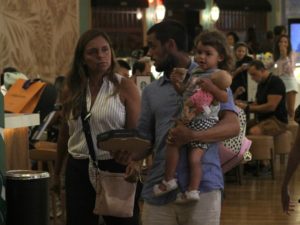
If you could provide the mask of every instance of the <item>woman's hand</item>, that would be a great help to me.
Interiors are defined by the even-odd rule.
[[[125,180],[129,182],[136,182],[138,178],[140,169],[140,162],[136,161],[131,161],[126,168],[125,176]]]
[[[241,72],[242,72],[248,69],[249,68],[249,64],[247,63],[245,63],[241,65],[240,68]]]
[[[125,150],[118,150],[120,151],[115,151],[111,152],[111,154],[116,162],[117,162],[123,165],[127,165],[131,162],[133,157],[131,153]]]
[[[236,98],[240,95],[244,93],[246,90],[243,86],[239,86],[235,91],[234,94],[234,98]]]
[[[289,215],[291,214],[289,213],[294,211],[295,204],[291,203],[290,199],[289,190],[288,192],[288,187],[283,185],[282,187],[281,194],[281,200],[283,212],[287,214],[288,215]]]

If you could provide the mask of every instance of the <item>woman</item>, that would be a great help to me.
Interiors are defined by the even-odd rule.
[[[284,34],[278,38],[278,39],[276,43],[274,51],[274,55],[275,67],[274,74],[279,76],[281,78],[285,85],[287,97],[286,95],[287,108],[288,110],[289,119],[293,119],[294,117],[296,95],[298,91],[298,85],[296,80],[294,76],[294,58],[292,52],[291,44],[288,36]]]
[[[231,89],[234,94],[234,98],[239,100],[248,101],[248,95],[247,91],[248,87],[248,78],[247,71],[249,63],[254,59],[248,55],[248,48],[247,44],[243,42],[240,42],[235,45],[234,51],[236,60],[235,64],[235,68],[232,72],[232,76],[233,80],[232,79]]]
[[[291,180],[300,162],[300,153],[299,149],[300,141],[300,128],[298,127],[297,133],[293,147],[291,150],[289,154],[287,166],[281,188],[281,201],[283,212],[289,215],[290,215],[291,212],[295,211],[295,203],[292,202],[290,198],[289,187],[290,180]],[[300,105],[299,105],[296,110],[295,116],[295,120],[299,125],[300,123]]]
[[[239,40],[239,38],[237,34],[235,32],[231,31],[226,34],[226,39],[227,43],[232,51],[233,51],[234,47]]]
[[[98,216],[93,214],[93,210],[95,202],[95,191],[90,183],[88,174],[89,152],[82,126],[81,119],[81,112],[84,105],[91,114],[89,122],[96,153],[100,169],[112,172],[125,172],[126,167],[120,164],[116,163],[109,153],[96,148],[96,135],[109,130],[125,128],[135,128],[140,111],[140,99],[138,90],[133,82],[115,73],[116,64],[114,55],[109,38],[102,30],[93,29],[84,33],[79,40],[77,44],[71,70],[66,78],[66,87],[62,101],[63,106],[62,113],[65,119],[60,128],[58,143],[58,155],[55,168],[54,188],[59,188],[59,176],[62,166],[64,157],[68,154],[65,177],[66,199],[67,225],[94,225],[98,224]],[[103,219],[107,225],[116,224],[128,224],[133,225],[138,224],[138,212],[136,209],[133,218],[121,218],[104,216]]]

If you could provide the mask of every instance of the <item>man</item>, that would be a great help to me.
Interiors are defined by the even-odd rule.
[[[165,166],[165,153],[167,138],[169,130],[173,125],[174,114],[178,111],[178,95],[170,82],[169,75],[175,67],[187,68],[189,72],[198,65],[191,60],[186,52],[188,47],[186,30],[184,26],[175,21],[166,20],[151,27],[147,33],[149,49],[148,55],[151,57],[158,72],[164,72],[164,76],[150,84],[144,89],[142,100],[142,111],[138,127],[140,133],[153,142],[154,161],[144,185],[142,195],[144,202],[142,221],[144,225],[197,225],[203,225],[205,224],[216,225],[220,224],[221,196],[221,191],[223,188],[223,178],[218,153],[218,144],[212,144],[203,158],[203,179],[200,185],[200,200],[196,202],[192,203],[178,205],[174,203],[176,197],[177,191],[173,191],[165,195],[158,197],[154,197],[153,192],[153,186],[159,183],[163,178]],[[212,142],[220,141],[238,134],[239,130],[238,120],[233,105],[232,95],[229,91],[230,100],[227,104],[222,104],[221,109],[222,110],[219,123],[211,129],[204,131],[193,131],[183,126],[179,126],[173,129],[169,137],[169,142],[178,142],[178,144],[185,144],[193,140]],[[182,150],[181,159],[178,168],[178,174],[179,184],[183,192],[186,187],[188,178],[187,159],[186,150]],[[123,160],[128,159],[128,155],[121,153],[115,156]],[[142,152],[141,157],[146,153]]]
[[[268,135],[275,136],[283,132],[287,129],[288,118],[286,106],[286,95],[285,88],[284,84],[280,78],[276,76],[274,76],[267,70],[262,62],[255,59],[249,66],[248,72],[253,80],[258,83],[256,97],[256,102],[251,104],[247,104],[239,102],[236,103],[246,111],[250,112],[255,113],[256,117],[255,121],[249,122],[248,133],[254,135]]]

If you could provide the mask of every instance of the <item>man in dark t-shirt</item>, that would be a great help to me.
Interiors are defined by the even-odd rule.
[[[275,136],[283,132],[287,129],[288,118],[286,106],[286,93],[284,84],[280,78],[271,74],[265,67],[261,61],[255,60],[249,64],[248,72],[253,80],[258,83],[256,97],[256,102],[251,104],[237,103],[239,106],[249,112],[255,113],[256,117],[254,121],[249,122],[248,133],[254,135],[268,135]]]

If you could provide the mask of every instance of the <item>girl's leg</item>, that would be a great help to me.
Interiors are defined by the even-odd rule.
[[[154,185],[153,190],[155,195],[157,196],[165,194],[177,188],[178,186],[176,180],[174,179],[176,171],[177,165],[177,163],[179,159],[179,148],[176,146],[167,144],[166,155],[166,162],[164,179],[158,184]]]
[[[190,179],[188,187],[188,191],[194,190],[198,190],[202,177],[202,167],[201,162],[204,151],[200,148],[198,148],[190,150],[189,155],[190,174]]]
[[[288,114],[289,118],[293,118],[292,119],[294,118],[295,106],[296,96],[297,92],[293,91],[289,91],[291,92],[287,92],[287,106]]]
[[[166,150],[166,161],[165,176],[165,180],[168,181],[174,178],[175,176],[177,165],[179,158],[179,149],[177,146],[171,145],[168,144]]]

